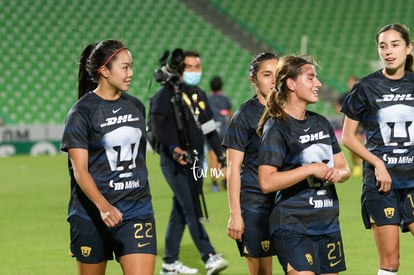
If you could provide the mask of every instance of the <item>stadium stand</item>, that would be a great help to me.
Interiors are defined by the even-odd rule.
[[[147,89],[154,70],[159,66],[158,61],[163,51],[167,49],[171,51],[175,48],[196,49],[202,53],[204,65],[204,74],[202,86],[208,88],[208,81],[211,76],[218,74],[225,76],[227,88],[235,98],[240,97],[239,93],[249,91],[247,64],[250,57],[250,53],[201,19],[179,1],[161,0],[124,1],[114,0],[86,1],[54,1],[42,0],[36,1],[0,0],[2,11],[0,15],[0,32],[2,53],[0,57],[0,97],[1,103],[0,114],[4,114],[6,124],[63,124],[66,113],[76,99],[77,75],[77,65],[80,52],[85,45],[91,42],[111,38],[120,39],[129,46],[134,58],[134,82],[129,92],[142,99],[145,104],[158,87],[158,83],[153,82],[150,90]]]
[[[153,71],[158,67],[158,60],[163,50],[176,48],[195,49],[202,53],[204,65],[204,74],[201,86],[208,90],[208,79],[215,74],[224,77],[226,93],[231,95],[235,108],[251,94],[247,76],[247,65],[254,53],[261,49],[248,49],[210,22],[179,0],[98,0],[94,1],[68,0],[53,1],[45,0],[30,1],[10,0],[0,0],[1,7],[0,22],[1,51],[0,58],[0,118],[7,124],[13,125],[44,124],[62,124],[69,108],[76,99],[77,62],[83,46],[91,42],[110,38],[121,39],[129,46],[134,58],[134,82],[129,93],[141,98],[146,105],[159,84],[154,82],[149,86]],[[293,0],[270,1],[266,0],[198,0],[206,5],[210,5],[260,41],[281,54],[301,53],[301,37],[307,36],[306,52],[315,56],[321,66],[319,74],[326,87],[324,91],[335,94],[344,91],[346,79],[351,74],[361,76],[371,72],[378,64],[373,35],[380,26],[394,21],[413,26],[414,20],[410,13],[414,8],[414,1],[394,0],[361,1],[355,0],[317,0],[313,1]],[[325,94],[322,101],[313,108],[328,115],[332,112],[332,95]]]
[[[414,7],[414,2],[409,2],[402,0],[393,1],[387,0],[364,1],[352,0],[340,0],[336,1],[326,0],[305,1],[297,0],[269,1],[265,0],[245,1],[223,0],[209,0],[215,7],[273,48],[281,54],[301,53],[301,38],[306,34],[307,40],[305,53],[313,55],[320,65],[319,75],[327,91],[337,93],[346,91],[346,78],[351,75],[363,76],[378,68],[378,56],[375,50],[375,42],[374,35],[379,28],[388,23],[397,22],[405,24],[410,28],[414,28],[414,19],[410,13]],[[310,107],[327,115],[333,115],[332,102],[321,101],[316,105]],[[335,99],[335,95],[321,95],[325,99]]]

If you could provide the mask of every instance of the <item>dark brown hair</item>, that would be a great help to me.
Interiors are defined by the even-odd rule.
[[[97,87],[99,78],[99,68],[104,65],[110,69],[112,62],[116,59],[116,55],[112,56],[118,50],[125,47],[123,43],[117,40],[105,40],[100,42],[87,45],[84,49],[81,54],[79,65],[78,80],[78,98],[80,98],[88,92],[95,89]]]
[[[265,61],[274,59],[279,60],[279,56],[274,53],[265,51],[262,51],[255,55],[255,56],[250,63],[249,68],[249,75],[253,80],[257,80],[257,73],[259,69],[260,64],[264,62]]]
[[[315,61],[311,57],[307,56],[303,56],[287,55],[289,56],[284,56],[279,60],[275,74],[275,91],[270,93],[267,97],[266,105],[265,110],[259,122],[257,132],[259,136],[263,133],[263,128],[266,122],[270,117],[281,120],[287,119],[287,115],[284,111],[283,108],[286,102],[287,96],[290,91],[287,86],[287,80],[290,79],[296,80],[298,76],[302,73],[302,67],[307,64],[316,65]]]
[[[376,34],[376,42],[378,46],[378,42],[379,36],[380,34],[389,30],[394,30],[400,33],[401,36],[406,43],[407,47],[411,42],[410,35],[408,27],[402,24],[397,23],[394,23],[383,26]],[[413,67],[414,59],[412,54],[411,53],[407,55],[407,56],[405,64],[405,70],[413,72]]]

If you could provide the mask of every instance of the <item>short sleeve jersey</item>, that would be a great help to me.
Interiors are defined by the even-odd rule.
[[[223,137],[227,124],[232,106],[230,99],[226,96],[220,93],[218,94],[212,94],[208,95],[208,100],[210,104],[212,110],[218,133],[220,137]]]
[[[258,181],[258,153],[260,142],[260,140],[256,132],[260,118],[264,110],[264,106],[259,102],[256,96],[255,96],[240,106],[231,119],[226,131],[222,144],[224,147],[233,149],[244,152],[244,157],[241,170],[241,191],[246,191],[256,193],[262,193]]]
[[[277,167],[279,171],[287,171],[314,162],[324,162],[330,167],[334,167],[333,156],[341,151],[331,126],[327,119],[311,111],[307,111],[307,119],[299,121],[291,117],[286,120],[278,120],[271,118],[266,122],[263,132],[259,154],[259,165],[269,165]],[[339,203],[334,185],[317,188],[310,188],[305,180],[277,193],[270,220],[271,230],[283,229],[311,235],[316,235],[335,232],[339,231]]]
[[[125,220],[130,218],[153,213],[151,198],[148,182],[148,174],[146,166],[146,156],[145,107],[138,99],[124,92],[119,99],[112,101],[105,100],[90,91],[76,102],[69,112],[65,122],[65,126],[61,144],[61,150],[66,151],[72,148],[79,148],[88,150],[88,160],[89,170],[99,190],[107,200],[121,211]],[[92,219],[99,215],[96,208],[81,190],[74,177],[71,162],[69,161],[69,172],[71,179],[71,196],[69,204],[69,216],[76,215],[88,219]]]
[[[392,188],[397,189],[414,187],[414,97],[414,73],[406,71],[404,77],[398,80],[392,80],[385,77],[380,70],[367,76],[360,81],[346,98],[342,107],[342,112],[351,119],[359,121],[363,128],[366,138],[366,148],[384,162],[392,178]],[[366,169],[364,175],[364,184],[374,187],[376,185],[376,181],[373,167],[365,162]]]

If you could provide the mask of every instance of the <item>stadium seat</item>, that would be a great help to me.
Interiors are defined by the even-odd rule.
[[[120,39],[130,48],[134,58],[134,80],[130,93],[138,97],[148,106],[149,99],[159,87],[155,82],[148,91],[148,85],[162,52],[167,49],[171,50],[178,47],[198,50],[202,54],[204,70],[201,85],[205,90],[209,89],[208,80],[214,75],[221,75],[225,83],[225,93],[230,95],[236,108],[251,95],[247,69],[254,52],[245,49],[200,17],[179,0],[105,1],[58,1],[39,0],[35,1],[9,1],[2,6],[0,33],[1,41],[0,69],[2,73],[0,80],[0,113],[9,124],[63,124],[66,113],[77,97],[77,70],[79,55],[85,44],[109,38]],[[265,0],[245,1],[223,0],[207,0],[210,4],[280,54],[300,53],[302,35],[308,35],[307,53],[312,54],[323,66],[319,75],[334,92],[344,92],[346,79],[350,75],[362,76],[372,71],[378,58],[375,48],[374,34],[385,23],[400,22],[410,27],[414,26],[414,17],[410,14],[414,7],[414,1],[395,0],[361,1],[355,0],[341,1],[319,0],[313,1],[291,0],[271,1]],[[320,103],[322,113],[331,113],[330,107]]]

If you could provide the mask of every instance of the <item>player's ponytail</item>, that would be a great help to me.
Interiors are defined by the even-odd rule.
[[[263,130],[264,126],[269,118],[284,119],[288,118],[287,117],[286,113],[284,112],[282,107],[284,104],[284,100],[282,94],[278,91],[272,91],[267,97],[266,105],[265,110],[260,119],[259,122],[257,130],[257,134],[260,136],[263,134]]]
[[[86,69],[86,64],[88,59],[91,54],[92,51],[96,45],[96,43],[92,43],[92,44],[87,45],[82,52],[80,58],[79,66],[78,79],[78,99],[80,98],[87,93],[87,92],[95,89],[97,85],[97,83],[92,81],[87,70]]]

